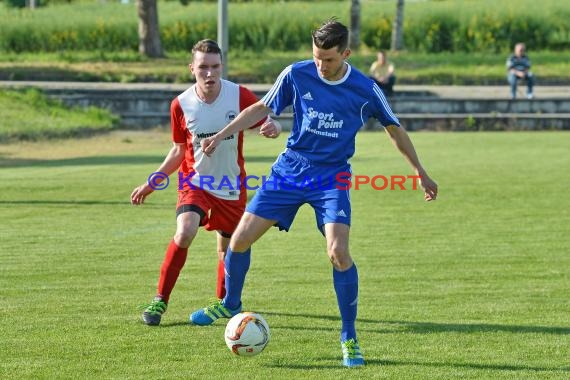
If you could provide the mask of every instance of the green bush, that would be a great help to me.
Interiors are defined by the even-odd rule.
[[[368,46],[377,49],[375,50],[383,49],[385,50],[390,48],[391,37],[392,31],[392,21],[386,16],[382,16],[371,20],[367,23],[367,27],[361,30],[361,38],[362,42]]]
[[[407,47],[415,47],[412,49],[426,52],[432,52],[453,51],[458,50],[456,44],[458,39],[455,34],[460,27],[458,19],[447,18],[445,14],[433,14],[420,21],[420,23],[411,28],[410,23],[416,21],[405,22],[404,27],[404,45]]]
[[[27,0],[5,0],[7,6],[15,8],[25,8],[27,5]],[[36,7],[38,7],[45,4],[44,3],[44,2],[40,0],[36,0]]]
[[[516,41],[524,41],[533,50],[570,48],[570,2],[560,2],[556,0],[542,0],[539,5],[533,0],[520,0],[516,2],[442,0],[407,3],[404,18],[404,42],[407,50],[422,52],[509,52]],[[116,2],[100,3],[79,2],[72,5],[56,4],[32,11],[8,9],[0,27],[0,52],[53,52],[66,50],[137,51],[138,44],[136,4],[133,0],[128,5]],[[229,8],[230,45],[232,49],[253,51],[276,50],[296,51],[310,46],[310,32],[325,19],[334,16],[349,25],[349,1],[277,2],[260,0],[255,2],[241,3],[231,2]],[[166,52],[188,51],[199,38],[217,38],[217,2],[199,2],[191,0],[186,7],[178,1],[159,1],[159,18],[163,46]],[[386,49],[390,47],[395,4],[387,1],[362,1],[361,39],[365,45],[374,49]]]

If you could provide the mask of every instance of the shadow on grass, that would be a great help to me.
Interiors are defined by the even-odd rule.
[[[160,165],[164,158],[164,156],[157,156],[137,155],[135,156],[100,156],[80,157],[61,159],[50,160],[32,159],[12,159],[4,157],[0,157],[0,168],[19,167],[52,167],[75,166],[98,165],[120,165],[143,164],[152,164]]]
[[[200,326],[194,325],[188,321],[180,321],[176,322],[172,322],[162,323],[158,326],[157,325],[156,327],[163,328],[178,327],[182,326],[193,327],[197,327],[201,328],[206,327],[211,327],[209,326]],[[151,327],[155,327],[155,326],[149,326]]]
[[[42,65],[34,66],[25,66],[23,67],[15,65],[13,66],[7,66],[0,68],[0,80],[31,80],[42,81],[46,80],[53,81],[100,81],[102,78],[98,75],[68,68],[48,67]]]
[[[264,367],[274,368],[278,368],[294,370],[316,370],[320,369],[329,371],[330,370],[338,369],[342,369],[341,362],[341,357],[335,359],[339,364],[328,364],[327,360],[327,364],[303,365],[299,365],[283,363],[275,364],[264,365]],[[358,369],[351,369],[354,371],[358,371]],[[356,373],[351,373],[351,375],[357,375]],[[355,376],[356,379],[359,376]]]
[[[32,130],[21,130],[17,132],[7,133],[0,133],[0,144],[4,145],[12,143],[25,142],[61,143],[63,141],[71,139],[86,139],[97,136],[107,134],[114,128],[111,126],[101,126],[97,127],[91,126],[77,126],[79,127],[61,129],[53,128],[40,131]],[[115,116],[115,125],[119,121],[118,116]]]
[[[121,165],[144,164],[153,164],[160,165],[164,159],[164,156],[155,155],[113,156],[99,156],[77,157],[71,158],[50,160],[32,159],[13,159],[6,157],[0,156],[0,168],[21,167],[52,167],[75,166],[98,165]],[[273,163],[277,157],[273,156],[254,156],[246,158],[246,163],[258,163],[260,162]]]
[[[271,164],[275,162],[278,156],[279,155],[275,155],[271,156],[246,156],[245,161],[246,165],[249,163],[269,163]],[[267,171],[268,172],[269,171],[269,167],[268,166]]]
[[[190,78],[186,74],[174,73],[138,73],[132,70],[120,71],[115,72],[111,70],[99,72],[63,67],[41,65],[33,66],[19,66],[16,64],[11,66],[0,67],[0,80],[23,81],[31,81],[94,82],[154,82],[173,83],[185,81],[187,82]],[[113,60],[113,62],[133,62],[132,60],[124,59],[122,60]]]
[[[0,200],[0,205],[7,205],[11,204],[16,205],[20,204],[27,205],[114,205],[122,205],[131,206],[128,199],[124,201],[107,201],[85,200]],[[155,204],[145,203],[144,208],[152,207],[164,207],[164,204]]]
[[[463,323],[465,324],[453,323],[417,322],[409,321],[379,320],[366,319],[358,318],[356,323],[360,323],[365,329],[369,327],[365,324],[378,324],[384,327],[381,332],[383,333],[404,332],[408,332],[416,334],[426,334],[446,332],[458,332],[462,333],[487,332],[532,333],[538,333],[560,335],[570,335],[570,327],[544,326],[520,325],[511,325],[476,323]],[[322,315],[299,314],[275,312],[260,311],[260,313],[265,315],[297,317],[339,321],[340,316]]]
[[[428,367],[443,368],[457,368],[483,370],[514,371],[549,372],[570,372],[570,367],[555,368],[551,367],[542,367],[521,365],[501,364],[458,363],[446,362],[422,362],[416,361],[394,360],[366,359],[366,366],[363,368],[368,368],[372,366],[377,367],[400,366]],[[334,357],[329,357],[326,364],[320,365],[319,364],[311,365],[277,364],[268,365],[268,367],[275,368],[280,368],[304,370],[327,369],[338,369],[339,365],[327,364],[331,361],[340,361],[340,358]]]
[[[375,359],[366,362],[370,365],[370,364],[382,366],[413,366],[436,367],[448,367],[474,369],[489,370],[512,371],[522,371],[545,372],[570,372],[570,367],[555,368],[551,367],[542,367],[522,365],[500,364],[461,363],[430,362],[405,361],[391,360],[374,360]]]
[[[570,334],[570,327],[544,326],[522,325],[507,325],[497,324],[475,323],[458,324],[454,323],[411,322],[409,321],[378,321],[375,323],[380,323],[395,326],[399,326],[405,330],[419,334],[427,334],[435,332],[462,332],[466,333],[481,332],[499,332],[522,333],[539,333],[561,335],[566,335]]]

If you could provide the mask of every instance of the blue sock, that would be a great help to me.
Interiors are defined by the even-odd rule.
[[[333,281],[342,321],[341,338],[342,342],[352,338],[356,340],[355,322],[357,314],[358,288],[358,274],[356,264],[352,264],[354,265],[346,271],[341,272],[333,268]]]
[[[231,309],[237,309],[241,303],[241,295],[246,275],[250,265],[251,255],[251,248],[250,248],[242,253],[234,252],[228,247],[225,259],[225,264],[226,272],[225,277],[226,295],[223,301],[224,306]]]

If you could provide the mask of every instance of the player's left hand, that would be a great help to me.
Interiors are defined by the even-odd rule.
[[[421,176],[420,181],[420,186],[423,188],[424,192],[424,199],[427,201],[432,201],[437,199],[438,189],[438,185],[426,174],[425,174]]]
[[[275,138],[279,136],[282,130],[281,124],[277,121],[272,119],[269,119],[268,121],[261,126],[259,130],[259,134],[265,137],[270,138]]]
[[[154,190],[150,187],[148,183],[144,183],[133,190],[131,194],[131,204],[136,205],[142,205],[144,202],[147,196],[151,194]]]

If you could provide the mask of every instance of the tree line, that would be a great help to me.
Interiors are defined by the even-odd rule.
[[[157,5],[157,0],[137,0],[137,7],[139,19],[139,53],[150,58],[159,58],[164,57],[164,52],[161,41]],[[351,37],[350,44],[352,49],[358,50],[361,42],[360,38],[361,18],[361,7],[360,0],[350,0],[351,4],[350,9],[350,33]],[[397,0],[396,5],[396,16],[394,20],[392,32],[391,50],[395,51],[403,49],[403,28],[404,6],[404,0]],[[189,0],[180,0],[184,2]],[[225,0],[219,0],[220,3]]]

